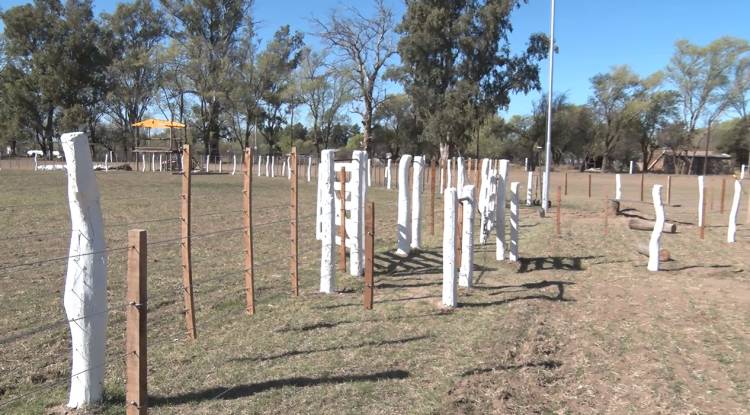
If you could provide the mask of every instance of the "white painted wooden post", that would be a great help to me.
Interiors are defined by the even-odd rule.
[[[367,186],[370,187],[371,187],[371,178],[372,180],[371,171],[371,159],[368,158],[367,163]]]
[[[745,178],[745,174],[747,166],[744,164],[741,165],[740,180],[743,180]]]
[[[219,167],[217,172],[221,174],[223,169],[223,159],[220,157],[222,156],[217,156],[217,162]]]
[[[311,180],[311,169],[312,157],[310,156],[308,156],[307,170],[306,175],[306,177],[308,184]]]
[[[390,156],[387,160],[387,164],[385,174],[386,182],[386,186],[387,190],[391,190],[392,177],[391,176],[391,159]]]
[[[700,175],[702,176],[698,176],[699,197],[698,204],[698,225],[699,227],[703,226],[703,222],[704,190],[704,176]]]
[[[282,163],[282,176],[285,176],[286,174],[287,166],[287,162],[285,158]]]
[[[480,229],[479,240],[480,244],[486,243],[486,238],[488,234],[487,229],[487,215],[489,200],[488,194],[490,186],[489,181],[490,183],[490,161],[488,158],[484,158],[481,163],[480,178],[481,180],[479,196],[479,200],[476,201],[480,215]]]
[[[110,153],[105,153],[105,159],[104,166],[105,172],[108,172],[108,168],[109,156]],[[36,163],[36,154],[35,156],[35,165]]]
[[[727,237],[727,243],[735,243],[736,225],[736,220],[739,208],[740,200],[742,192],[742,188],[740,180],[734,180],[734,194],[731,208],[729,218]]]
[[[615,200],[619,200],[618,201],[622,199],[622,197],[621,174],[616,174],[615,179],[616,184],[615,195]]]
[[[160,152],[159,157],[159,171],[162,172],[163,170],[163,156]]]
[[[413,159],[413,174],[412,178],[411,205],[411,238],[410,247],[413,249],[421,249],[421,200],[423,172],[425,164],[424,156],[415,156]]]
[[[335,219],[334,210],[334,150],[323,150],[321,154],[321,161],[318,173],[320,188],[319,186],[318,193],[319,197],[318,204],[320,223],[321,256],[320,269],[321,274],[320,287],[320,292],[327,293],[332,293],[336,290],[335,269],[335,246],[334,223]]]
[[[457,170],[457,176],[456,180],[457,184],[456,187],[458,192],[462,192],[465,180],[466,179],[465,174],[465,168],[464,161],[463,157],[456,157]]]
[[[145,154],[142,154],[142,172],[145,172],[146,170],[146,159]]]
[[[38,163],[37,156],[38,156],[35,152],[34,157],[34,171],[37,171],[38,169]],[[105,160],[105,164],[106,166],[106,162]]]
[[[442,304],[447,307],[456,307],[457,303],[457,281],[455,256],[456,254],[455,246],[456,240],[456,213],[457,197],[455,188],[449,187],[444,190],[444,219],[443,242],[443,273],[442,296]]]
[[[518,194],[519,182],[512,182],[510,189],[511,194],[510,214],[510,250],[509,257],[510,261],[517,262],[518,260],[518,250],[519,228],[520,221],[519,208],[519,196]]]
[[[474,250],[473,249],[473,229],[476,206],[474,198],[474,185],[467,185],[462,188],[461,201],[463,205],[463,218],[457,218],[462,221],[462,239],[461,262],[459,276],[459,285],[463,287],[472,287]]]
[[[496,212],[496,260],[505,260],[505,220],[506,188],[506,184],[508,173],[508,165],[509,161],[505,159],[501,159],[499,162],[499,173],[497,181]]]
[[[104,381],[107,314],[107,257],[105,252],[104,229],[98,188],[94,173],[87,136],[80,132],[62,134],[61,142],[66,161],[68,178],[68,195],[71,223],[71,236],[64,297],[64,305],[70,328],[72,352],[71,383],[68,406],[75,409],[101,401]]]
[[[271,156],[267,154],[266,158],[265,171],[265,175],[266,177],[270,177],[271,165]]]
[[[440,194],[443,194],[444,190],[444,178],[445,174],[444,169],[443,167],[440,167],[439,190]]]
[[[260,177],[261,175],[261,171],[263,163],[262,162],[263,158],[260,154],[258,157],[258,159],[257,176]]]
[[[274,178],[275,176],[275,156],[272,156],[271,159],[271,177]]]
[[[155,172],[155,154],[152,153],[151,158],[151,172]]]
[[[534,172],[530,171],[528,173],[526,189],[526,206],[532,206],[533,182],[533,173]]]
[[[665,218],[664,208],[661,199],[661,185],[654,185],[652,191],[652,195],[656,217],[654,228],[653,228],[649,244],[649,257],[647,269],[650,271],[659,271],[659,261],[660,239],[662,231],[664,226]]]
[[[528,171],[529,169],[528,162],[528,158],[525,158],[525,170]]]
[[[397,245],[397,250],[396,254],[404,257],[409,255],[411,242],[410,203],[408,183],[409,169],[412,162],[412,155],[402,155],[399,162],[398,191],[397,233],[398,234]]]
[[[635,162],[631,160],[629,164],[629,174],[632,175],[633,173],[634,163]]]
[[[231,175],[235,175],[236,171],[236,164],[237,166],[236,160],[236,156],[237,155],[233,154],[233,166]],[[247,168],[251,170],[251,166]],[[248,174],[251,175],[251,172]]]
[[[350,193],[351,212],[350,217],[350,227],[347,227],[347,233],[351,241],[350,252],[350,275],[355,276],[362,276],[364,269],[364,203],[366,199],[367,184],[366,182],[367,152],[357,150],[352,152],[352,162],[351,177],[347,187]]]

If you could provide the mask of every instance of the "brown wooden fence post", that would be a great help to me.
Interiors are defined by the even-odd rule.
[[[127,302],[126,321],[126,386],[125,397],[126,415],[137,415],[146,414],[148,406],[147,397],[147,231],[139,229],[133,229],[128,232],[127,283],[126,304]]]
[[[667,177],[667,205],[671,205],[671,175]]]
[[[604,236],[608,236],[608,210],[609,212],[608,196],[604,198],[604,209],[603,213],[604,217],[603,224],[604,232]]]
[[[568,172],[566,171],[564,175],[564,195],[567,196],[568,194]]]
[[[643,202],[644,200],[644,181],[645,175],[642,171],[641,175],[640,188],[640,201]]]
[[[369,202],[366,207],[365,218],[365,228],[366,232],[365,237],[365,265],[364,308],[368,310],[373,309],[374,285],[374,254],[375,232],[375,221],[374,223],[375,207],[374,202]]]
[[[244,267],[244,279],[246,299],[246,311],[248,315],[253,315],[255,311],[254,298],[254,258],[253,245],[252,222],[252,174],[253,152],[251,148],[246,148],[243,163],[243,219]]]
[[[726,179],[722,178],[721,190],[720,209],[720,213],[724,213],[725,200],[726,186]]]
[[[561,193],[561,188],[558,184],[557,191],[557,199],[556,220],[556,233],[558,237],[561,235],[561,202],[562,198]]]
[[[435,208],[436,186],[436,164],[434,158],[431,162],[430,188],[430,213],[430,233],[433,237],[435,233]]]
[[[588,198],[591,198],[591,182],[592,178],[591,177],[591,173],[589,173],[588,176]]]
[[[182,161],[183,165],[181,203],[181,249],[182,269],[184,308],[187,334],[190,339],[195,339],[197,336],[195,324],[194,305],[192,278],[191,247],[191,160],[190,145],[183,145]]]
[[[346,187],[347,175],[345,167],[342,167],[339,173],[340,190],[339,193],[340,206],[339,213],[341,219],[338,231],[339,231],[339,237],[341,241],[339,248],[339,254],[338,269],[341,271],[346,271],[346,230],[345,226],[346,216]]]
[[[701,221],[700,219],[701,225],[699,228],[699,235],[700,239],[704,239],[705,235],[706,219],[706,198],[704,197],[702,202]],[[704,187],[704,195],[705,193],[705,185]]]
[[[294,296],[299,296],[298,257],[298,199],[297,150],[295,145],[291,150],[291,155],[289,160],[291,177],[290,184],[291,197],[290,210],[290,264],[289,262],[292,290]]]

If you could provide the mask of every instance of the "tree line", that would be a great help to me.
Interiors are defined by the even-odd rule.
[[[118,4],[113,12],[94,16],[91,0],[38,0],[0,12],[5,29],[0,38],[0,143],[39,148],[51,156],[55,138],[65,131],[84,130],[100,148],[126,155],[141,143],[141,133],[131,125],[149,115],[187,124],[184,139],[202,145],[204,153],[216,155],[230,143],[254,147],[262,154],[285,152],[294,144],[305,154],[332,147],[362,148],[375,156],[421,153],[443,157],[459,154],[468,156],[526,158],[537,164],[545,132],[545,104],[541,98],[530,115],[503,118],[499,114],[508,108],[512,94],[540,91],[539,68],[550,44],[545,34],[532,34],[516,54],[509,42],[512,12],[525,4],[525,0],[407,0],[405,14],[398,20],[382,0],[375,0],[365,13],[356,7],[338,8],[311,22],[313,33],[305,34],[282,25],[270,39],[259,39],[252,0],[137,0]],[[747,157],[749,127],[746,113],[750,68],[747,40],[724,37],[702,47],[680,40],[666,69],[643,78],[624,65],[591,77],[592,94],[586,105],[574,105],[562,94],[553,99],[553,161],[572,162],[584,167],[598,159],[606,170],[633,159],[651,160],[657,148],[670,148],[676,156],[715,142],[738,157]],[[318,39],[317,49],[307,43],[311,36]],[[348,114],[356,113],[356,124]]]

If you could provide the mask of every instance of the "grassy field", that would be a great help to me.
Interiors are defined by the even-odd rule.
[[[626,216],[609,217],[606,237],[603,210],[606,196],[614,196],[614,175],[593,175],[593,198],[587,198],[587,175],[571,172],[562,205],[562,236],[555,236],[554,216],[541,219],[534,208],[521,208],[520,263],[494,261],[495,243],[476,247],[476,288],[459,291],[459,307],[451,312],[440,309],[442,202],[438,194],[436,235],[424,226],[425,249],[406,259],[395,257],[396,192],[373,186],[367,196],[376,203],[376,294],[374,311],[362,310],[362,280],[338,272],[338,294],[318,294],[320,246],[314,236],[315,187],[300,181],[301,296],[292,298],[288,272],[288,181],[283,178],[254,178],[257,315],[244,314],[241,226],[241,176],[222,175],[193,177],[194,236],[193,248],[197,341],[187,340],[184,328],[178,243],[179,177],[163,173],[110,172],[98,174],[109,250],[108,287],[110,300],[106,402],[95,413],[124,412],[124,304],[125,242],[128,228],[149,230],[149,399],[152,413],[382,413],[747,413],[750,406],[750,254],[750,229],[747,225],[747,195],[743,196],[736,245],[724,243],[732,187],[728,179],[724,214],[719,212],[720,177],[710,177],[706,239],[698,239],[696,177],[674,177],[667,218],[678,223],[678,234],[663,234],[662,241],[673,257],[658,274],[646,271],[647,258],[636,253],[635,246],[648,241],[650,232],[628,230]],[[4,309],[0,323],[0,413],[58,413],[67,399],[70,351],[62,300],[66,261],[69,233],[65,176],[61,174],[5,170],[0,171],[0,301]],[[625,215],[654,218],[652,204],[640,202],[640,176],[623,176]],[[666,176],[647,175],[645,197],[649,201],[651,184],[666,183]],[[525,185],[525,174],[514,169],[510,176]],[[561,173],[553,176],[553,189],[563,181]]]

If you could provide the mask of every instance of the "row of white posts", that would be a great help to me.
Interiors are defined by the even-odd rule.
[[[320,291],[324,293],[332,293],[336,290],[335,267],[335,247],[343,244],[349,251],[350,275],[358,277],[363,275],[364,265],[364,230],[365,225],[364,214],[368,183],[367,180],[369,161],[366,151],[353,151],[351,161],[341,162],[334,162],[335,150],[322,150],[318,174],[316,222],[316,238],[321,241],[321,268]],[[343,168],[349,178],[345,185],[344,205],[345,215],[341,216],[341,201],[336,195],[341,189],[342,183],[337,180],[337,173]],[[346,236],[343,241],[335,231],[335,226],[344,226]]]

